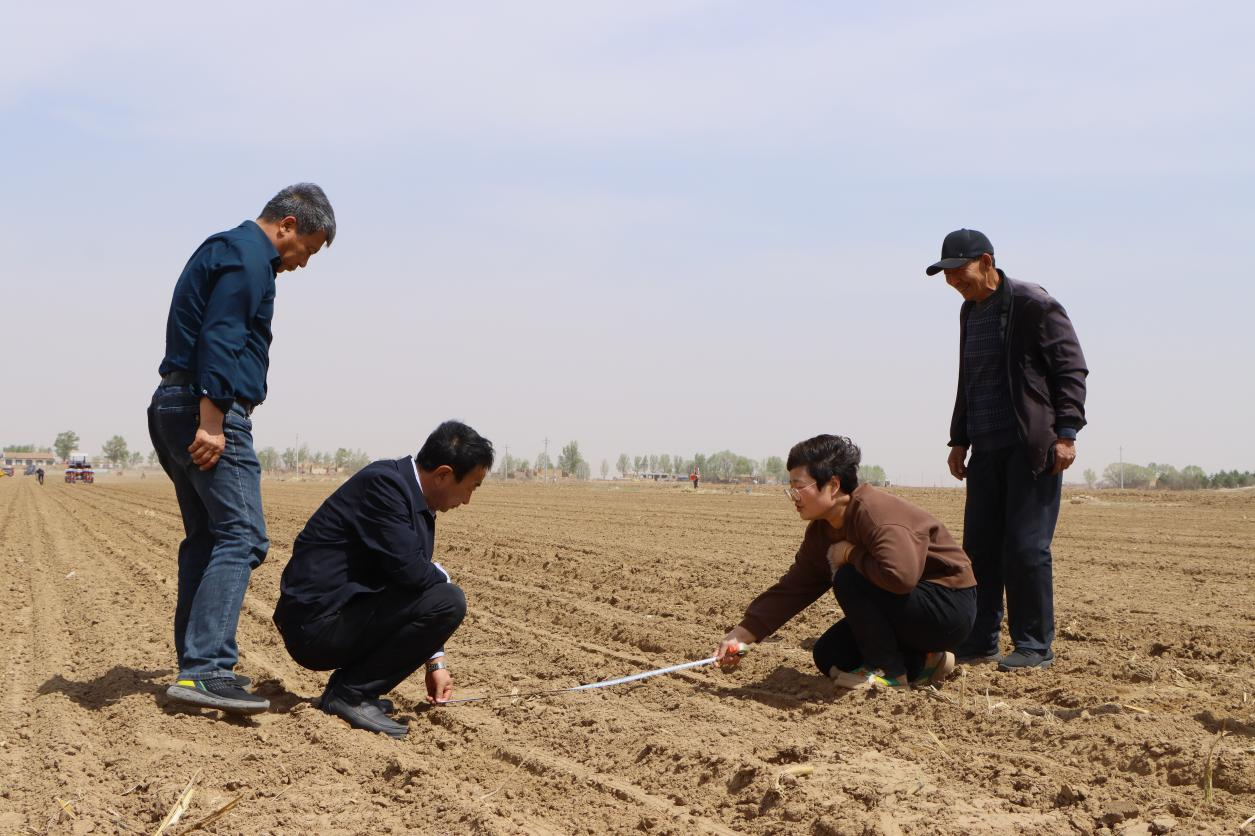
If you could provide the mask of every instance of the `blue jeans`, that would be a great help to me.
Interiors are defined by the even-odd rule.
[[[963,547],[971,559],[978,586],[976,620],[971,633],[960,650],[960,655],[984,655],[996,652],[1005,596],[1009,634],[1015,649],[1047,654],[1055,636],[1051,545],[1060,507],[1062,476],[1049,474],[1054,456],[1047,458],[1047,471],[1035,477],[1023,444],[990,451],[974,450],[967,465],[967,490]]]
[[[262,509],[260,487],[261,468],[253,447],[252,424],[240,406],[234,405],[224,418],[225,448],[215,468],[202,472],[192,461],[188,449],[198,428],[200,397],[191,386],[158,386],[148,411],[150,437],[162,467],[173,481],[186,533],[178,552],[178,592],[174,623],[175,643],[181,679],[209,680],[230,678],[239,655],[235,637],[240,610],[252,571],[264,560],[269,546]]]

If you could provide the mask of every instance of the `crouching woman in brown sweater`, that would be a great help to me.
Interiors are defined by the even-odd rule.
[[[940,521],[922,509],[877,488],[858,484],[859,448],[844,436],[820,435],[794,445],[787,460],[790,484],[786,491],[802,520],[810,521],[793,563],[780,580],[750,603],[741,622],[726,635],[716,651],[716,664],[728,668],[738,662],[740,644],[762,641],[831,588],[844,614],[816,643],[812,652],[818,669],[843,687],[880,686],[895,687],[937,685],[954,669],[953,649],[967,636],[975,619],[976,583],[968,557]]]

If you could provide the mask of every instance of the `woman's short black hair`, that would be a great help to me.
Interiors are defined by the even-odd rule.
[[[826,485],[834,476],[838,478],[841,491],[851,493],[858,485],[858,469],[861,459],[861,450],[849,438],[830,434],[822,434],[797,443],[790,450],[786,465],[789,470],[804,465],[818,486]]]
[[[415,457],[420,469],[430,472],[443,465],[448,465],[452,470],[456,480],[460,481],[473,469],[479,465],[490,471],[495,457],[492,444],[467,425],[455,420],[448,420],[439,425],[430,435]]]

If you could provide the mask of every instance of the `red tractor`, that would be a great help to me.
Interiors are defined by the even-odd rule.
[[[65,482],[68,483],[80,482],[89,484],[94,483],[94,471],[89,461],[84,457],[72,457],[68,463],[65,472]]]

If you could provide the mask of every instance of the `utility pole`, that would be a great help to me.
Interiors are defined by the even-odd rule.
[[[508,476],[508,470],[510,462],[508,443],[504,445],[504,456],[502,462],[501,474],[504,479]]]

